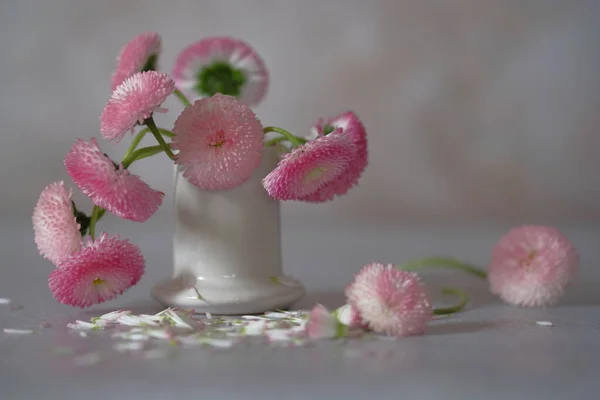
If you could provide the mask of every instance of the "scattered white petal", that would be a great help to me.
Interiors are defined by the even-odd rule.
[[[93,323],[88,322],[84,321],[76,320],[75,323],[71,323],[67,324],[67,328],[74,330],[86,331],[93,330],[97,330],[101,329],[101,327]]]
[[[136,341],[145,341],[150,339],[150,337],[148,334],[140,333],[121,332],[117,332],[112,335],[112,337],[119,338],[121,338]]]
[[[208,319],[212,319],[212,317],[211,313],[206,312],[208,313],[205,314]]]
[[[257,336],[262,335],[265,331],[267,323],[266,321],[262,320],[258,320],[256,321],[252,321],[247,324],[243,329],[243,331],[246,335],[251,336]]]
[[[266,313],[263,315],[267,318],[278,319],[283,319],[290,318],[290,315],[286,313],[280,312],[268,312],[270,313]]]
[[[87,332],[83,331],[80,331],[78,332],[80,337],[86,337],[88,336]]]
[[[245,315],[241,317],[242,319],[251,320],[263,320],[267,321],[268,319],[269,318],[259,316],[249,315]]]
[[[553,326],[553,323],[549,321],[536,321],[536,324],[540,326]]]
[[[154,316],[139,316],[123,314],[118,317],[117,322],[122,325],[131,326],[159,326],[159,324],[154,318]]]
[[[4,333],[9,334],[22,335],[26,334],[30,334],[34,333],[34,331],[30,329],[18,329],[4,328],[3,331]]]
[[[232,347],[235,343],[235,341],[234,340],[226,339],[218,339],[206,338],[200,340],[200,343],[214,347],[224,348],[228,348]]]
[[[123,315],[130,315],[132,311],[126,310],[118,310],[103,315],[99,317],[97,317],[97,320],[101,321],[110,322],[117,322],[119,318]]]
[[[75,357],[74,360],[75,364],[81,366],[87,366],[96,364],[101,361],[102,358],[100,353],[98,352],[92,352],[79,356]]]
[[[8,298],[0,298],[0,304],[10,304],[12,300]]]
[[[149,330],[145,333],[151,337],[159,339],[167,340],[171,340],[174,336],[173,333],[166,329],[151,329],[153,330]]]
[[[132,341],[134,342],[121,342],[114,345],[114,349],[119,352],[134,351],[138,351],[144,348],[144,343],[140,342]]]
[[[170,309],[164,314],[164,318],[168,321],[167,322],[173,325],[178,328],[193,330],[195,328],[188,322],[192,322],[190,321],[186,322],[177,312]]]

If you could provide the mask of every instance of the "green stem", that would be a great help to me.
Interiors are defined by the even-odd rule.
[[[172,151],[170,147],[164,140],[159,130],[154,122],[152,117],[150,117],[144,121],[146,125],[150,130],[167,155],[171,160],[175,160],[176,158]]]
[[[145,137],[146,133],[150,131],[150,129],[146,127],[136,134],[124,156],[123,159],[129,158],[136,149],[139,144],[143,139]],[[158,131],[164,136],[171,138],[175,136],[174,133],[166,129],[158,128]]]
[[[398,269],[410,271],[414,271],[423,268],[433,267],[457,269],[482,279],[487,279],[487,272],[473,265],[456,260],[456,259],[440,257],[428,257],[430,258],[415,259],[397,267]]]
[[[155,155],[164,151],[163,147],[160,145],[156,145],[154,146],[150,146],[141,148],[136,150],[127,157],[122,160],[121,162],[124,168],[128,168],[133,162]]]
[[[271,126],[263,128],[263,132],[266,133],[273,132],[281,134],[287,140],[291,142],[294,147],[298,147],[303,144],[307,142],[305,139],[296,136],[284,129],[277,127]]]
[[[104,213],[103,212],[104,210],[100,207],[96,205],[94,205],[90,219],[89,230],[89,234],[92,240],[96,239],[95,238],[95,229],[96,223]]]
[[[441,292],[445,295],[454,295],[460,298],[459,303],[453,306],[449,307],[441,308],[437,308],[433,309],[433,315],[446,315],[456,313],[462,310],[468,302],[468,296],[465,291],[459,289],[451,288],[443,288]]]
[[[184,105],[186,107],[190,106],[191,104],[189,100],[187,98],[179,89],[175,89],[173,93]]]
[[[283,141],[289,140],[286,137],[280,136],[269,140],[270,141],[265,142],[265,146],[268,147],[274,146],[275,145]]]

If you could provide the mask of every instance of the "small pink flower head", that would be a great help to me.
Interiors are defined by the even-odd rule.
[[[263,179],[263,185],[270,196],[278,200],[297,200],[321,190],[325,186],[347,172],[351,167],[351,163],[355,158],[356,149],[349,136],[338,134],[332,134],[309,142],[294,149],[289,153],[285,154],[276,168]]]
[[[327,135],[340,133],[350,137],[356,148],[356,155],[350,166],[346,172],[317,191],[299,200],[316,203],[331,201],[334,197],[346,194],[351,188],[357,184],[359,179],[368,163],[368,156],[366,130],[356,114],[350,111],[339,115],[326,121],[320,120],[311,130],[309,138],[313,140]]]
[[[579,261],[578,253],[572,244],[557,230],[553,228],[540,226],[524,226],[513,229],[503,236],[493,249],[488,275],[492,293],[498,295],[506,302],[511,304],[525,307],[546,306],[555,304],[563,294],[567,285],[577,272]]]
[[[269,80],[268,72],[262,60],[254,50],[246,43],[240,40],[227,37],[210,37],[190,45],[182,51],[176,60],[173,72],[177,87],[188,94],[191,98],[196,99],[212,96],[217,93],[233,96],[247,105],[257,105],[264,97],[267,91]]]
[[[179,151],[176,163],[183,167],[183,176],[196,186],[209,190],[225,190],[240,185],[249,179],[254,171],[260,164],[264,145],[263,138],[262,125],[250,108],[233,97],[220,94],[196,101],[192,106],[185,108],[175,123],[173,145]]]
[[[138,282],[144,272],[144,260],[139,248],[126,240],[121,240],[118,235],[110,238],[103,232],[100,237],[93,241],[89,240],[81,251],[74,253],[60,264],[60,268],[55,269],[49,276],[49,287],[54,297],[61,303],[82,308],[113,299]]]
[[[315,339],[323,339],[340,337],[344,335],[344,326],[340,324],[335,315],[329,312],[323,305],[317,304],[312,310],[309,316],[306,327],[306,333],[308,337]]]
[[[76,220],[72,200],[72,191],[66,189],[62,181],[53,183],[46,187],[41,194],[34,209],[32,219],[35,237],[35,242],[41,255],[56,265],[66,258],[72,253],[80,250],[82,246],[82,237],[80,231],[80,227]]]
[[[158,33],[154,32],[146,32],[136,37],[125,45],[122,49],[117,59],[117,67],[113,74],[111,88],[113,91],[125,80],[136,73],[158,69],[157,61],[161,51],[161,39]]]
[[[166,112],[166,109],[159,107],[174,90],[174,82],[168,75],[154,71],[138,72],[124,80],[113,92],[101,115],[101,133],[104,138],[118,144],[127,131],[133,130],[136,124],[141,123],[155,112]]]
[[[338,308],[336,312],[339,322],[348,327],[352,329],[355,328],[363,328],[365,327],[359,313],[354,307],[349,304],[346,304],[339,308]]]
[[[397,337],[422,334],[428,321],[432,318],[432,306],[422,282],[416,273],[398,270],[391,264],[386,265],[376,263],[364,266],[345,291],[349,304],[356,309],[364,323],[375,332]]]
[[[64,163],[67,171],[81,191],[89,197],[97,205],[122,218],[138,222],[144,222],[153,215],[162,203],[164,193],[152,189],[136,175],[132,174],[121,165],[117,167],[100,149],[94,137],[88,142],[78,139],[64,159]]]

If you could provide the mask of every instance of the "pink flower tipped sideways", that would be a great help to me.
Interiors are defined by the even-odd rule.
[[[363,267],[345,291],[349,304],[356,309],[364,323],[375,332],[397,337],[423,334],[427,323],[431,320],[433,314],[431,302],[419,277],[416,273],[398,270],[391,264],[386,265],[374,263]]]
[[[144,272],[144,259],[139,248],[126,240],[122,240],[118,236],[110,237],[103,232],[95,241],[89,240],[81,251],[73,253],[70,257],[62,261],[59,267],[50,273],[48,281],[50,290],[57,301],[64,304],[82,308],[113,299],[138,282]]]
[[[102,153],[96,141],[93,137],[89,142],[79,139],[75,143],[66,156],[64,162],[67,171],[79,189],[91,199],[94,204],[105,209],[119,217],[138,222],[144,222],[154,214],[162,203],[164,194],[149,187],[139,176],[132,174],[121,165],[116,167],[112,160]]]
[[[269,75],[263,61],[254,50],[246,43],[240,40],[228,37],[210,37],[192,44],[184,49],[176,59],[173,71],[173,75],[177,87],[193,99],[197,99],[212,96],[217,93],[233,96],[242,102],[250,106],[257,105],[266,95],[269,82]]]
[[[350,163],[355,159],[356,149],[349,135],[332,134],[309,142],[296,148],[283,156],[276,168],[263,179],[263,185],[270,196],[278,200],[297,200],[321,190],[328,184],[337,179],[344,174],[351,168]]]
[[[80,227],[76,220],[72,203],[72,190],[67,190],[62,181],[50,184],[42,191],[34,209],[32,219],[34,231],[35,242],[39,251],[42,256],[57,265],[71,254],[80,250],[82,246],[82,237],[80,231]]]
[[[317,304],[311,311],[306,326],[306,333],[309,338],[316,339],[320,339],[335,338],[341,336],[343,332],[340,332],[339,326],[340,324],[335,315],[331,313],[321,304]]]
[[[133,130],[136,124],[142,123],[156,111],[165,112],[160,106],[175,89],[174,82],[168,75],[154,71],[138,72],[124,80],[113,92],[101,115],[101,133],[104,138],[114,143],[118,143],[128,131]]]
[[[361,121],[355,113],[350,111],[341,114],[326,121],[320,120],[311,130],[310,139],[314,140],[327,135],[342,133],[340,134],[349,136],[356,147],[356,155],[346,172],[322,187],[317,191],[309,195],[303,197],[299,200],[308,202],[317,203],[329,201],[338,196],[346,194],[349,190],[357,184],[362,174],[368,163],[368,155],[366,131]]]
[[[579,258],[577,251],[570,241],[555,228],[540,226],[523,226],[511,230],[499,240],[493,249],[488,274],[491,291],[510,304],[526,307],[547,306],[555,304],[564,293],[567,286],[578,270]]]
[[[157,32],[147,32],[139,35],[126,44],[121,50],[117,58],[117,66],[112,77],[111,90],[115,90],[121,83],[135,73],[158,69],[157,61],[161,51],[161,38]]]
[[[195,186],[208,190],[226,190],[240,185],[249,179],[260,163],[264,146],[262,125],[250,108],[233,97],[219,94],[196,101],[192,106],[185,108],[174,124],[173,148],[179,150],[176,163],[182,167],[184,177]]]

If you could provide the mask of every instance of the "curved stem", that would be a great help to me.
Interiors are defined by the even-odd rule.
[[[441,292],[445,295],[454,295],[460,298],[459,303],[455,305],[450,307],[438,308],[433,308],[433,315],[446,315],[456,313],[462,310],[468,302],[468,296],[465,291],[459,289],[451,288],[443,288]]]
[[[94,205],[90,219],[89,230],[89,234],[92,240],[96,239],[95,238],[95,229],[96,223],[101,217],[104,213],[102,208],[96,205]]]
[[[452,258],[436,257],[430,257],[426,258],[412,260],[402,265],[396,267],[400,269],[410,271],[414,271],[423,268],[433,267],[455,269],[468,273],[482,279],[487,279],[487,272],[475,266]]]
[[[263,128],[263,132],[266,133],[273,132],[281,134],[287,140],[291,142],[294,147],[298,147],[303,144],[306,143],[306,140],[298,137],[294,135],[286,130],[278,127],[271,126]]]
[[[164,140],[159,130],[154,122],[152,117],[147,118],[144,122],[150,130],[167,155],[171,160],[175,160],[176,158],[172,151],[170,147]]]
[[[150,129],[146,127],[136,134],[124,156],[123,155],[123,160],[129,158],[136,149],[139,144],[150,130]],[[174,133],[166,129],[158,128],[158,131],[164,136],[171,138],[175,136]]]
[[[270,147],[275,145],[283,141],[289,140],[287,138],[283,136],[279,136],[269,140],[268,141],[264,143],[266,147]]]
[[[154,146],[150,146],[141,148],[136,150],[127,157],[122,160],[121,162],[124,168],[128,168],[133,162],[155,155],[164,151],[163,147],[160,145],[156,145]]]
[[[190,106],[191,104],[189,100],[187,98],[179,89],[175,89],[173,93],[184,105],[186,107]]]

